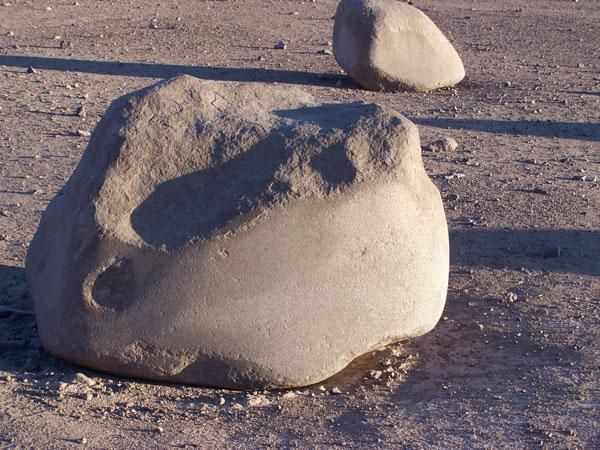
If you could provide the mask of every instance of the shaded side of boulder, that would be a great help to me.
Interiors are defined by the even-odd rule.
[[[337,9],[335,18],[333,48],[335,57],[338,63],[357,84],[369,90],[382,90],[386,91],[403,90],[427,91],[439,88],[453,86],[460,82],[465,76],[464,66],[456,50],[434,23],[423,12],[412,6],[395,0],[342,0]]]

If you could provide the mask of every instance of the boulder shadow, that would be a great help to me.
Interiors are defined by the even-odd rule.
[[[192,66],[165,64],[112,61],[100,61],[20,55],[0,55],[0,65],[45,70],[64,71],[116,76],[154,78],[164,79],[184,74],[207,80],[249,82],[282,83],[332,87],[344,87],[350,83],[345,76],[334,73],[314,73],[303,71],[278,69],[213,67],[207,66]]]
[[[467,130],[491,133],[498,133],[511,135],[534,136],[549,138],[571,139],[596,142],[600,141],[600,123],[580,122],[536,121],[518,120],[520,121],[476,119],[431,118],[409,117],[417,125],[448,129]]]
[[[594,276],[600,276],[600,231],[584,230],[552,229],[467,229],[457,228],[450,230],[451,254],[451,261],[454,266],[482,266],[498,269],[506,268],[517,270],[570,273]]]

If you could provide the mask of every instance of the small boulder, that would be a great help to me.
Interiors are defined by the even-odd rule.
[[[43,346],[50,352],[76,364],[111,373],[155,380],[243,389],[295,387],[315,383],[334,375],[358,355],[392,342],[426,333],[436,324],[444,307],[449,269],[448,232],[440,195],[423,168],[417,127],[395,111],[371,103],[322,104],[296,88],[252,84],[211,82],[185,76],[168,80],[114,101],[96,128],[81,161],[62,191],[50,202],[28,251],[26,269]]]
[[[335,57],[338,63],[357,84],[369,90],[383,91],[405,90],[426,91],[456,85],[464,78],[465,72],[461,59],[452,45],[439,29],[423,12],[412,6],[396,0],[341,0],[335,16],[333,48]]]

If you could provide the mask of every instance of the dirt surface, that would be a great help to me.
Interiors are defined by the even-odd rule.
[[[427,94],[367,92],[354,87],[340,72],[329,52],[336,1],[179,1],[155,3],[143,1],[2,1],[0,12],[0,448],[62,448],[76,446],[95,448],[379,447],[404,448],[492,447],[497,448],[598,448],[600,444],[600,312],[600,2],[591,0],[483,1],[414,1],[440,26],[462,55],[468,78],[456,88]],[[423,152],[424,163],[443,195],[451,232],[452,265],[445,317],[431,334],[364,356],[324,385],[286,392],[246,393],[150,383],[112,377],[79,369],[46,355],[40,346],[22,268],[26,250],[43,209],[75,168],[90,132],[111,100],[122,94],[182,72],[206,79],[290,83],[299,85],[324,101],[374,100],[395,108],[419,124],[423,144],[450,135],[461,145],[452,153]],[[286,42],[286,49],[274,49],[280,39]]]

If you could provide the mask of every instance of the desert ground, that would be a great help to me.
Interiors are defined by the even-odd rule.
[[[246,0],[228,1],[2,0],[0,7],[0,448],[258,448],[281,447],[322,448],[600,448],[600,0],[537,0],[414,0],[450,39],[462,57],[468,76],[458,87],[429,93],[375,93],[359,89],[343,75],[330,52],[336,1]],[[111,101],[123,94],[183,72],[203,79],[294,84],[324,101],[374,101],[394,108],[418,124],[423,145],[449,135],[461,146],[454,153],[423,152],[423,163],[444,198],[451,239],[450,285],[444,317],[431,333],[363,356],[337,376],[317,386],[278,392],[241,392],[155,383],[115,377],[75,367],[46,354],[40,345],[23,268],[26,251],[44,209],[75,168],[92,130]],[[274,48],[281,39],[287,48]]]

